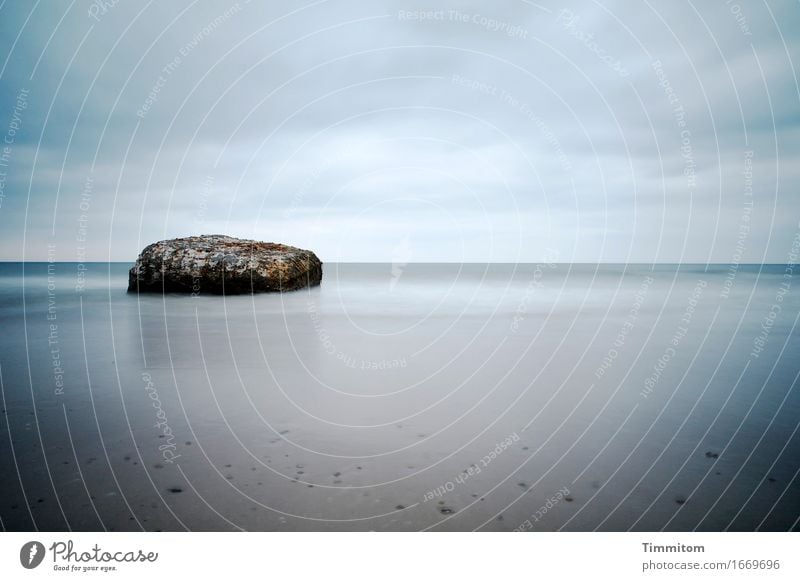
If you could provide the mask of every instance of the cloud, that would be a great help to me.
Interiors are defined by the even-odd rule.
[[[440,1],[314,2],[289,6],[205,1],[143,5],[122,1],[90,16],[90,1],[48,8],[6,3],[0,10],[0,57],[8,62],[0,77],[0,134],[6,134],[20,90],[29,90],[21,128],[10,145],[0,213],[1,259],[44,259],[47,243],[55,243],[60,260],[73,260],[79,219],[87,224],[89,260],[132,260],[141,246],[156,239],[202,232],[222,232],[312,247],[325,260],[390,261],[399,243],[410,245],[414,261],[536,261],[550,248],[563,260],[728,262],[735,248],[743,204],[745,157],[753,150],[753,223],[742,261],[784,261],[800,215],[797,136],[800,119],[796,65],[800,19],[793,5],[642,5],[584,2],[561,3],[506,0],[497,3]]]

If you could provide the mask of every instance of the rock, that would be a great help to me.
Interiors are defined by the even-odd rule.
[[[322,263],[313,252],[281,244],[254,241],[219,235],[205,235],[161,241],[149,245],[141,252],[129,274],[128,292],[168,292],[230,294],[295,290],[301,288],[320,284],[322,273]]]

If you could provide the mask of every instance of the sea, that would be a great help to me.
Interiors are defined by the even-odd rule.
[[[800,529],[800,388],[799,290],[793,265],[566,264],[546,261],[538,264],[325,264],[322,285],[289,293],[224,296],[127,293],[129,263],[0,263],[0,527],[9,531],[261,530],[272,531],[782,531]]]

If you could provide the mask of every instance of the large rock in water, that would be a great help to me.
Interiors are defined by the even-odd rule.
[[[160,241],[149,245],[142,251],[130,272],[128,291],[151,292],[171,292],[229,294],[294,290],[320,284],[322,273],[322,263],[313,252],[281,244],[254,241],[219,235],[200,236]]]

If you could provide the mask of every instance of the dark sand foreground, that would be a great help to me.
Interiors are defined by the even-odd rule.
[[[725,266],[514,265],[326,265],[322,286],[292,293],[234,297],[148,296],[125,293],[127,264],[93,265],[83,281],[74,264],[27,264],[0,264],[0,369],[3,409],[0,418],[0,516],[4,530],[604,530],[797,530],[800,515],[799,342],[795,326],[800,305],[796,292],[783,292],[784,266],[740,267],[733,278]]]

